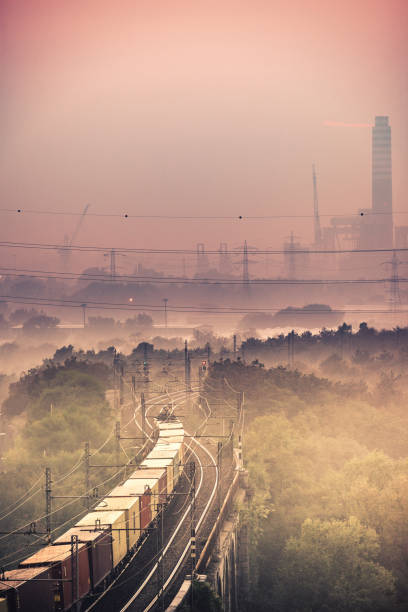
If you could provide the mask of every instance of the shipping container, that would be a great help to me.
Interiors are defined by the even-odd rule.
[[[51,570],[51,577],[59,581],[58,588],[54,596],[54,600],[56,603],[56,610],[67,610],[73,605],[72,592],[72,550],[70,544],[64,545],[62,544],[58,546],[49,545],[41,549],[20,563],[20,567],[27,567],[50,566]],[[85,544],[78,544],[78,568],[79,590],[79,598],[81,598],[90,591],[90,575],[87,548]]]
[[[26,612],[36,612],[40,611],[49,612],[54,612],[54,594],[59,592],[57,580],[53,583],[51,569],[48,567],[34,567],[32,568],[21,568],[5,572],[5,578],[10,580],[5,582],[0,582],[0,612],[16,612],[19,610]]]
[[[152,519],[157,513],[157,505],[159,502],[159,480],[156,478],[151,479],[146,477],[144,480],[133,479],[129,479],[120,486],[115,488],[110,494],[109,496],[117,495],[121,496],[127,494],[137,495],[139,496],[148,495],[152,514]],[[143,507],[145,507],[145,502]]]
[[[126,525],[126,519],[124,511],[98,512],[92,511],[80,520],[75,527],[81,527],[81,530],[88,531],[94,530],[98,532],[102,531],[107,528],[111,528],[112,537],[113,566],[116,567],[126,554],[127,550]]]
[[[161,429],[159,433],[159,437],[158,440],[161,440],[162,438],[175,437],[179,437],[183,438],[184,436],[184,430],[182,429],[176,428],[178,429]]]
[[[125,512],[126,524],[128,531],[126,531],[127,543],[128,549],[132,548],[137,542],[140,536],[140,503],[139,496],[135,496],[131,496],[117,497],[116,496],[110,497],[109,496],[102,500],[94,509],[95,512],[121,510]]]
[[[167,472],[166,468],[152,468],[154,469],[145,468],[141,469],[139,468],[129,476],[129,480],[134,479],[141,480],[158,479],[159,503],[165,503],[167,499]]]
[[[179,449],[174,450],[159,448],[156,447],[148,455],[145,459],[171,459],[172,461],[174,479],[175,483],[178,479],[180,467]]]
[[[88,557],[91,586],[92,591],[111,573],[113,566],[112,537],[109,527],[104,532],[86,531],[74,527],[55,540],[52,545],[57,545],[70,543],[72,535],[77,535],[80,541],[86,544],[88,551]]]
[[[184,446],[185,446],[183,442],[175,442],[171,441],[171,438],[163,438],[158,440],[157,444],[155,445],[155,449],[166,449],[178,450],[180,458],[180,459],[183,463],[184,460]]]
[[[153,509],[154,497],[151,490],[147,484],[149,480],[148,478],[143,481],[133,480],[130,482],[128,481],[112,490],[109,496],[117,496],[121,497],[130,494],[139,498],[140,506],[140,527],[142,531],[148,526],[152,519],[153,515]],[[150,479],[151,484],[157,487],[156,491],[158,492],[158,479]]]
[[[167,421],[163,422],[159,422],[159,430],[172,429],[182,429],[183,427],[181,422],[179,421]]]
[[[141,465],[142,468],[146,467],[147,468],[166,468],[167,474],[167,491],[169,495],[172,493],[174,486],[174,472],[173,461],[170,459],[145,459]]]
[[[181,472],[184,465],[185,460],[184,447],[184,443],[178,442],[171,442],[167,437],[158,441],[154,448],[155,450],[168,449],[178,451],[179,459],[181,466]]]

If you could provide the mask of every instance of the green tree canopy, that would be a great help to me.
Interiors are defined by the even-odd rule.
[[[288,539],[278,571],[279,583],[277,590],[278,609],[288,611],[335,611],[354,612],[380,610],[389,610],[394,592],[394,579],[392,573],[380,565],[377,561],[379,550],[378,536],[374,530],[363,526],[356,518],[352,517],[344,521],[325,521],[308,519],[303,523],[300,536]]]

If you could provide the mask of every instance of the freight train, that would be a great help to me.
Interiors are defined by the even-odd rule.
[[[17,569],[7,571],[0,578],[0,612],[62,612],[71,609],[78,600],[83,602],[89,595],[103,590],[125,564],[147,533],[159,510],[159,505],[169,500],[183,470],[184,458],[184,431],[181,421],[169,419],[165,421],[157,421],[158,437],[155,445],[140,465],[121,485],[116,487],[73,527],[50,544],[42,548],[22,562]],[[77,548],[73,548],[73,535],[78,538]]]

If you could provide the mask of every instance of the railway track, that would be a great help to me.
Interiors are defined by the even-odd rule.
[[[131,611],[146,612],[157,609],[162,609],[170,597],[169,588],[187,573],[186,568],[190,562],[189,556],[192,521],[192,502],[190,492],[191,484],[185,469],[173,498],[163,513],[162,533],[163,537],[163,547],[158,548],[157,537],[158,528],[151,531],[125,567],[106,590],[83,609],[90,612],[120,612]],[[187,449],[185,463],[194,461],[196,466],[196,488],[194,522],[198,539],[208,531],[207,519],[216,496],[218,473],[215,456],[197,439],[192,436],[186,444]],[[170,400],[175,408],[182,405],[187,401],[185,391],[164,394],[149,402],[146,408],[146,417],[165,398]],[[140,406],[134,412],[134,422],[140,428],[139,418]],[[199,397],[198,391],[193,391],[188,397],[192,399]],[[162,586],[162,595],[158,597],[159,590]],[[145,422],[152,427],[147,417]]]

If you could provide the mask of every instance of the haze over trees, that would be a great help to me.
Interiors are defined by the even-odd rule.
[[[385,404],[363,383],[341,383],[280,367],[266,370],[259,361],[249,366],[226,361],[213,364],[207,384],[209,402],[223,394],[230,403],[237,399],[232,389],[244,390],[246,431],[244,435],[244,459],[248,468],[252,502],[250,508],[242,510],[242,519],[249,523],[251,534],[252,607],[261,611],[338,611],[405,610],[408,604],[407,574],[408,556],[407,540],[408,492],[408,416],[404,408],[407,389],[405,385]],[[379,372],[377,384],[384,384]]]

